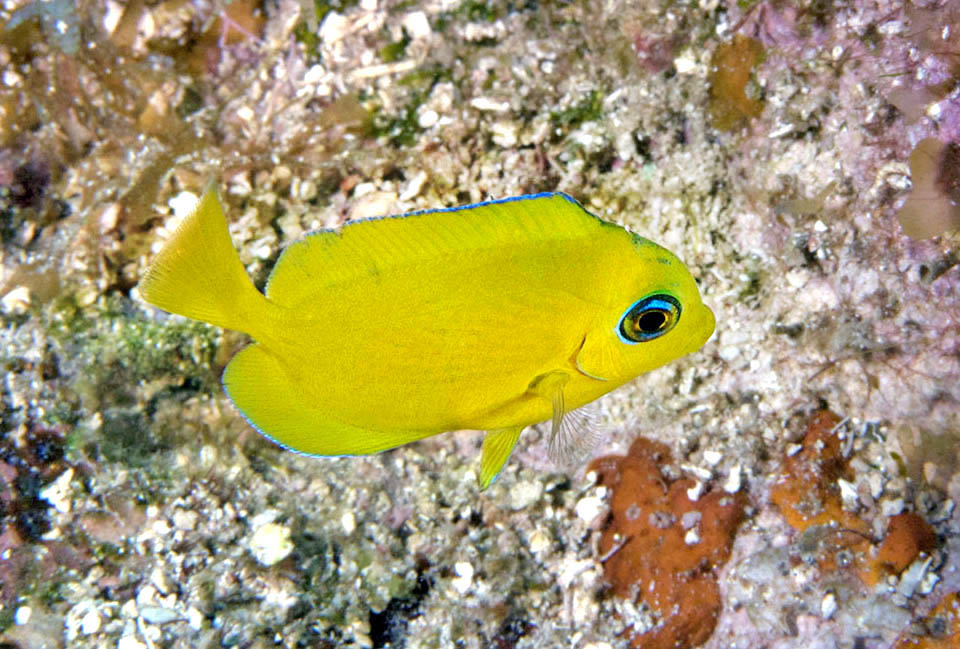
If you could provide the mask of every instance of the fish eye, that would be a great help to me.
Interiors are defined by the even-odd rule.
[[[634,303],[621,317],[617,331],[618,335],[623,342],[630,344],[652,340],[670,331],[677,323],[681,313],[681,309],[679,301],[671,295],[662,293],[648,296]]]

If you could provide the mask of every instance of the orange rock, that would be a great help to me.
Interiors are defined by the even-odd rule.
[[[799,531],[803,531],[812,526],[832,524],[863,534],[869,531],[866,523],[854,514],[844,511],[837,481],[848,473],[847,461],[842,456],[841,441],[833,430],[840,420],[835,414],[824,410],[815,414],[810,423],[799,452],[785,458],[781,472],[771,490],[770,499],[791,526]]]
[[[937,547],[938,541],[936,533],[930,524],[919,515],[914,513],[903,513],[890,518],[886,535],[880,546],[874,559],[869,562],[869,572],[864,575],[864,581],[871,585],[875,584],[886,575],[899,575],[923,553],[929,553]]]
[[[659,466],[672,460],[666,445],[640,437],[633,443],[626,457],[614,456],[597,459],[589,467],[598,472],[600,483],[612,488],[611,514],[603,532],[600,549],[605,554],[622,544],[605,562],[605,575],[617,596],[643,601],[659,615],[658,626],[647,632],[632,635],[632,646],[647,649],[668,649],[698,645],[706,641],[713,631],[721,605],[715,570],[728,559],[735,529],[743,517],[744,496],[715,491],[703,494],[694,502],[686,494],[697,483],[688,477],[671,482],[662,475]]]
[[[923,552],[931,552],[937,545],[937,536],[932,527],[917,513],[904,513],[890,518],[887,535],[875,550],[869,536],[870,525],[858,516],[843,509],[837,478],[848,477],[847,461],[842,456],[841,441],[833,431],[840,418],[827,411],[821,411],[812,418],[798,453],[787,457],[771,491],[770,499],[778,508],[788,523],[799,532],[814,526],[829,526],[836,530],[833,544],[823,547],[838,550],[844,548],[855,553],[855,567],[864,583],[872,587],[888,575],[899,575]],[[836,551],[825,551],[819,562],[821,569],[828,573],[836,568]]]
[[[949,593],[943,597],[937,605],[923,621],[927,631],[927,636],[901,636],[892,649],[955,649],[960,646],[960,593]]]

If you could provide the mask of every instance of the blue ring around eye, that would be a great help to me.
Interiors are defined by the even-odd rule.
[[[633,345],[655,339],[671,330],[679,319],[682,310],[679,301],[671,295],[663,293],[657,293],[640,299],[634,303],[623,313],[614,330],[621,342],[629,345]],[[627,317],[634,313],[638,314],[650,310],[658,310],[673,314],[673,320],[669,327],[663,330],[648,334],[644,334],[641,340],[634,340],[624,335],[624,323]]]

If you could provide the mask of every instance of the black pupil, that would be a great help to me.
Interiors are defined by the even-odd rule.
[[[637,321],[637,325],[638,329],[646,333],[655,333],[664,327],[668,318],[667,314],[661,310],[650,310],[640,315]]]

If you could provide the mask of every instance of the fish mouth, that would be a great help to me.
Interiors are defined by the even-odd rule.
[[[712,336],[716,327],[716,318],[712,310],[704,304],[700,304],[700,319],[703,324],[703,328],[704,334],[702,338],[698,338],[696,345],[691,348],[691,352],[699,350]]]

